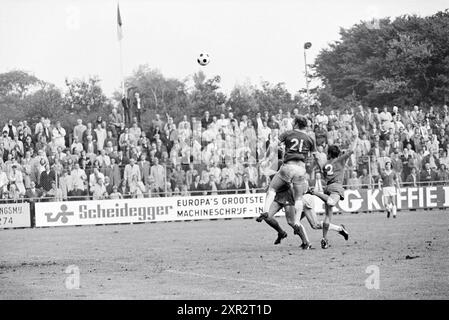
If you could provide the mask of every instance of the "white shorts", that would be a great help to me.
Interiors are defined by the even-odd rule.
[[[396,188],[393,186],[389,187],[384,187],[383,190],[383,196],[386,197],[395,196],[396,194]]]
[[[306,174],[306,171],[304,162],[300,161],[291,161],[287,163],[284,163],[281,167],[278,172],[280,178],[284,181],[288,183],[298,184],[303,183],[304,178]]]
[[[304,194],[303,197],[303,202],[305,207],[310,209],[314,209],[314,197],[317,197],[310,194]]]

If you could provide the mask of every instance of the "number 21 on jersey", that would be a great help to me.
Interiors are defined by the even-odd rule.
[[[293,143],[293,144],[290,148],[290,150],[294,151],[297,150],[300,154],[302,151],[304,141],[302,138],[299,142],[299,140],[295,138],[291,140]],[[295,148],[298,147],[297,149]],[[299,143],[299,147],[298,145]]]

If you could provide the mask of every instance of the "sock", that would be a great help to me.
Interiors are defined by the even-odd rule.
[[[396,205],[393,205],[392,208],[392,212],[393,216],[396,216],[397,210],[397,209]]]
[[[271,217],[272,218],[266,218],[265,221],[268,225],[274,229],[279,233],[283,233],[284,231],[280,226],[276,219]]]
[[[274,200],[276,194],[275,191],[270,189],[267,193],[264,205],[264,212],[268,212],[271,205]]]
[[[301,239],[303,244],[305,244],[309,243],[309,240],[307,235],[305,231],[305,229],[303,225],[299,223],[300,224],[295,224],[293,227],[295,235],[296,233]]]
[[[303,212],[304,204],[302,198],[300,198],[295,200],[295,210],[297,213],[301,213]],[[299,221],[298,220],[297,224],[300,225]]]
[[[323,238],[326,239],[327,239],[327,234],[329,229],[329,225],[330,226],[328,222],[323,222]]]

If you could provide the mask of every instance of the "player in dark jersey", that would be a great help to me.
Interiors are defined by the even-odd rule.
[[[321,247],[326,250],[329,246],[329,242],[327,236],[334,208],[340,200],[344,200],[344,187],[343,189],[344,171],[346,162],[353,153],[357,145],[357,137],[350,146],[350,150],[342,155],[338,146],[332,145],[328,147],[328,160],[321,169],[326,183],[323,194],[312,189],[312,194],[317,196],[325,202],[325,217],[323,223],[323,237],[321,241]],[[345,229],[343,225],[341,226]]]
[[[256,220],[260,223],[263,220],[270,226],[278,232],[278,236],[274,243],[276,245],[281,243],[282,239],[286,238],[287,234],[281,227],[277,221],[273,216],[283,208],[284,208],[287,222],[293,229],[295,234],[299,236],[302,241],[301,248],[306,250],[311,248],[304,226],[300,222],[297,218],[296,212],[294,204],[295,204],[293,194],[290,185],[284,185],[276,194],[274,200],[271,204],[267,216],[262,215]]]
[[[385,164],[385,170],[382,171],[378,182],[380,190],[382,185],[382,192],[383,196],[382,198],[384,206],[387,210],[387,218],[389,218],[391,213],[393,214],[393,218],[396,218],[397,210],[397,190],[400,190],[399,178],[396,172],[392,169],[391,162],[387,161]]]
[[[306,217],[312,229],[317,230],[321,230],[323,227],[323,221],[318,221],[318,220],[315,210],[314,198],[318,198],[316,196],[309,194],[305,194],[303,197],[304,205],[304,209],[301,215],[296,214],[296,211],[294,207],[294,200],[292,191],[290,187],[286,187],[276,193],[274,201],[270,207],[269,216],[258,220],[259,222],[263,220],[274,229],[278,232],[278,236],[274,243],[275,244],[279,244],[281,240],[287,237],[287,233],[282,229],[277,221],[273,216],[283,208],[284,208],[287,222],[293,229],[295,234],[299,235],[302,241],[301,248],[305,250],[313,248],[312,247],[304,227],[301,223],[301,220]],[[329,223],[329,230],[337,232],[347,240],[349,235],[348,234],[343,226],[339,226]]]
[[[270,207],[275,197],[276,193],[286,185],[292,184],[296,212],[303,212],[303,204],[302,197],[305,191],[304,186],[304,178],[306,173],[305,162],[310,153],[315,151],[315,140],[307,134],[305,130],[307,126],[307,118],[299,115],[294,118],[293,129],[285,132],[279,137],[279,144],[285,145],[285,151],[282,165],[271,181],[266,196],[264,207],[264,215],[267,216]]]

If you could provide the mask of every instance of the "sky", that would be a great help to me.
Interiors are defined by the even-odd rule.
[[[312,63],[319,52],[338,39],[340,27],[347,28],[363,20],[407,14],[430,15],[449,7],[448,0],[333,0],[207,0],[119,0],[123,27],[122,54],[124,76],[130,75],[141,63],[161,71],[164,76],[182,79],[190,77],[200,69],[209,77],[220,74],[222,91],[229,93],[235,85],[248,83],[257,84],[264,80],[274,83],[283,82],[291,93],[305,87],[303,42],[310,41],[312,46],[307,52],[307,62]],[[39,78],[63,88],[65,78],[85,78],[96,75],[102,80],[101,85],[108,96],[120,87],[121,76],[120,59],[120,46],[117,37],[117,0],[2,0],[0,12],[0,73],[18,69],[30,72]],[[209,53],[212,61],[205,67],[200,66],[196,60],[198,55],[203,52]]]

